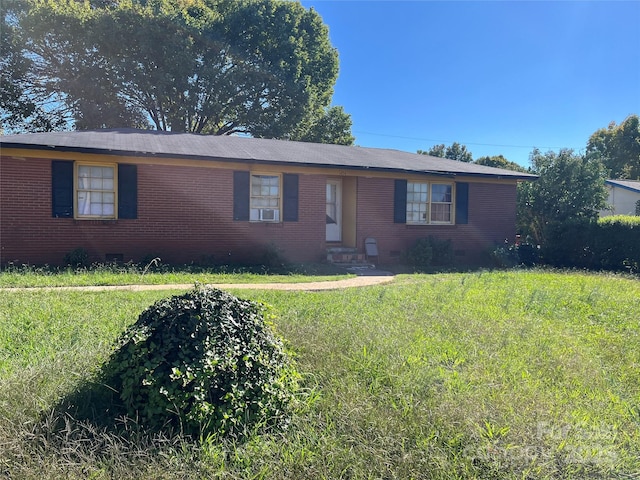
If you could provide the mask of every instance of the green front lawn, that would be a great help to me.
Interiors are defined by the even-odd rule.
[[[238,296],[270,303],[277,315],[276,326],[295,352],[306,390],[303,404],[288,431],[249,438],[246,442],[217,441],[191,442],[180,437],[144,437],[129,422],[118,426],[115,433],[68,418],[62,431],[51,429],[55,418],[66,414],[51,407],[91,377],[119,333],[150,303],[173,292],[0,292],[0,450],[0,474],[13,478],[335,478],[534,479],[633,478],[640,470],[640,281],[617,276],[531,271],[458,274],[402,275],[391,285],[323,292],[237,291]]]
[[[294,267],[291,273],[275,274],[257,273],[246,270],[223,267],[213,268],[186,267],[180,268],[172,268],[165,265],[110,265],[100,266],[89,269],[55,269],[26,266],[12,266],[0,271],[0,288],[17,287],[95,286],[120,285],[149,285],[192,284],[196,283],[209,284],[254,283],[301,283],[342,279],[356,276],[338,268],[322,264]]]

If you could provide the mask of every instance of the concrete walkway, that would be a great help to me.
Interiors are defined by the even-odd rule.
[[[247,283],[239,284],[206,284],[209,286],[223,290],[228,289],[275,290],[298,291],[317,291],[369,286],[388,283],[394,280],[393,276],[385,272],[380,272],[376,275],[369,274],[341,280],[300,283],[265,283],[251,284]],[[190,289],[194,287],[194,283],[188,284],[144,285],[95,286],[36,287],[0,288],[0,292],[50,291],[85,291],[89,292],[108,291],[138,291],[153,290]]]

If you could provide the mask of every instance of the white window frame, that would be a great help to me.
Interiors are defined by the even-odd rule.
[[[101,163],[92,163],[76,162],[74,172],[74,218],[81,220],[85,219],[89,220],[102,219],[106,220],[111,219],[117,219],[118,205],[118,198],[117,183],[118,173],[117,164]],[[96,177],[84,177],[80,171],[85,168],[109,168],[113,170],[112,178]],[[91,210],[92,201],[91,199],[92,193],[101,198],[100,204],[105,205],[112,205],[112,213],[96,213],[86,212],[87,206]],[[111,196],[112,202],[104,201],[104,195]],[[99,179],[102,179],[101,186],[96,185]],[[110,185],[105,180],[111,180]],[[98,202],[93,202],[93,204],[98,204]]]
[[[447,182],[419,182],[407,181],[407,189],[406,212],[407,218],[406,223],[410,225],[449,225],[454,224],[454,184]],[[433,220],[434,207],[438,205],[449,205],[449,220]],[[434,186],[444,186],[449,187],[449,201],[434,201]],[[414,219],[416,213],[422,218]]]
[[[249,218],[251,222],[281,223],[282,214],[282,175],[266,172],[250,172],[250,216]],[[260,187],[263,191],[258,193],[255,189],[254,178],[269,179],[266,184],[261,184]],[[277,187],[277,192],[273,192],[273,187]],[[276,179],[276,185],[273,185],[273,179]]]
[[[454,221],[454,188],[453,184],[449,183],[439,182],[430,182],[430,205],[429,209],[430,211],[429,224],[452,224]],[[444,205],[449,207],[449,220],[434,220],[434,206],[438,205]],[[448,191],[449,199],[448,201],[434,201],[434,186],[444,186],[449,187]]]
[[[429,204],[430,186],[428,182],[407,182],[406,217],[407,224],[429,224]],[[416,216],[419,218],[412,218]]]

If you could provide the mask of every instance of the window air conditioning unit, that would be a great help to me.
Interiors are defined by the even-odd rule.
[[[273,209],[259,209],[259,219],[262,221],[271,221],[275,220],[275,210]]]

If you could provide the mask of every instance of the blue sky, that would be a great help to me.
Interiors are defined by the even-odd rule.
[[[409,151],[426,150],[434,144],[458,142],[466,145],[475,157],[502,154],[510,160],[528,166],[528,156],[534,146],[544,151],[562,148],[584,149],[589,135],[613,121],[619,123],[631,114],[640,114],[640,1],[474,2],[302,0],[302,5],[315,8],[329,28],[331,41],[340,55],[340,71],[332,102],[351,114],[356,145]]]

